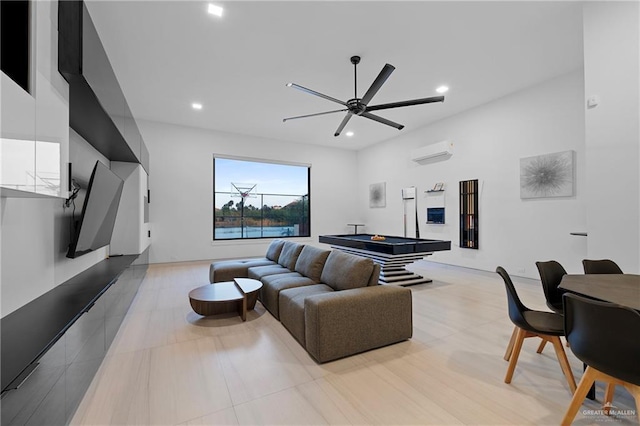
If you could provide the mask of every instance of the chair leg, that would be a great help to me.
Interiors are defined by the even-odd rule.
[[[545,346],[547,342],[548,341],[544,338],[542,338],[542,341],[540,343],[536,352],[539,354],[542,353]]]
[[[506,375],[504,381],[506,384],[511,383],[512,378],[522,346],[524,340],[527,334],[527,332],[523,329],[517,327],[517,333],[514,344],[512,352],[510,358],[509,364]]]
[[[514,328],[503,358],[505,361],[509,361],[512,353],[514,344],[518,330],[518,326],[514,326]]]
[[[594,382],[596,374],[596,370],[588,366],[587,367],[574,394],[571,402],[560,425],[568,426],[572,423],[578,411],[591,387]]]
[[[561,341],[559,337],[555,336],[551,336],[549,340],[553,343],[556,354],[563,372],[566,378],[572,393],[575,393],[576,387],[575,379],[572,372]]]
[[[636,406],[636,410],[640,410],[640,386],[638,385],[633,384],[626,382],[628,383],[624,383],[625,388],[629,391],[634,398],[635,400]]]
[[[608,382],[606,387],[604,397],[604,411],[606,415],[609,415],[610,407],[612,404],[613,399],[615,390],[615,384],[610,382]]]

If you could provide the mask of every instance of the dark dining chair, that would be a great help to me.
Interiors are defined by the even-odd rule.
[[[541,280],[547,306],[554,312],[562,314],[563,312],[563,305],[562,296],[564,291],[558,288],[563,277],[567,273],[563,266],[556,261],[552,260],[550,261],[540,262],[536,262],[536,264]]]
[[[559,286],[563,276],[567,274],[567,273],[563,266],[556,261],[552,260],[550,261],[540,262],[536,262],[536,265],[539,272],[547,306],[553,311],[559,314],[563,314],[562,295],[565,292]],[[543,340],[538,348],[538,353],[542,353],[543,350],[547,342]]]
[[[566,271],[561,264],[552,260],[545,262],[535,262],[540,275],[547,306],[554,312],[562,314],[562,295],[564,291],[558,288],[563,276],[566,275]],[[514,327],[511,337],[504,356],[504,360],[509,361],[517,334],[517,327]],[[546,344],[546,340],[542,340],[537,350],[541,354]]]
[[[614,261],[607,259],[597,260],[593,260],[585,259],[582,261],[585,274],[623,274],[623,272],[620,268]]]
[[[566,335],[574,354],[587,365],[584,373],[567,411],[562,421],[562,425],[570,425],[588,392],[595,380],[607,382],[604,403],[604,407],[611,407],[614,385],[621,385],[627,388],[634,397],[637,409],[640,409],[640,340],[638,336],[640,329],[640,313],[632,309],[611,303],[598,301],[569,293],[564,296],[564,319]]]
[[[564,335],[563,318],[560,314],[529,309],[520,301],[510,276],[504,268],[498,266],[496,271],[502,278],[505,284],[507,296],[509,317],[516,327],[517,331],[509,361],[509,366],[504,381],[509,384],[512,379],[524,339],[531,337],[538,337],[553,344],[559,363],[569,385],[571,392],[575,391],[576,387],[575,380],[559,337]]]

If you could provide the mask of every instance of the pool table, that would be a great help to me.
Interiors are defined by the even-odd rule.
[[[331,245],[334,248],[353,254],[370,258],[381,265],[380,284],[411,285],[431,282],[431,279],[423,277],[405,269],[406,265],[438,251],[451,250],[451,241],[410,238],[393,236],[382,236],[386,239],[380,241],[371,239],[372,234],[346,234],[342,235],[324,235],[319,237],[319,242]]]

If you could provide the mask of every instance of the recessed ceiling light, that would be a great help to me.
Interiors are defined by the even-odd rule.
[[[354,134],[354,132],[352,131],[348,131],[345,133],[347,137],[352,137]]]
[[[448,87],[443,85],[443,86],[438,87],[436,90],[437,93],[444,93],[448,91],[449,89]]]
[[[192,108],[196,110],[201,110],[203,107],[204,106],[200,103],[192,103]]]
[[[223,12],[223,8],[219,6],[217,6],[213,4],[209,4],[208,7],[208,13],[220,17],[222,17]]]

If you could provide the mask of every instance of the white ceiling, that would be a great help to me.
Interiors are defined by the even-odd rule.
[[[233,1],[215,2],[225,7],[223,19],[206,13],[207,1],[141,1],[88,1],[88,7],[135,118],[164,122],[282,140],[358,149],[400,135],[398,130],[361,117],[353,117],[341,137],[332,136],[343,117],[343,113],[283,122],[285,117],[339,109],[339,105],[285,86],[290,81],[345,101],[353,97],[353,66],[348,59],[355,54],[363,57],[358,69],[358,96],[362,96],[386,62],[397,67],[370,104],[384,103],[437,95],[434,89],[443,84],[450,86],[445,102],[380,111],[376,114],[405,125],[403,132],[410,132],[424,125],[582,67],[582,5],[578,2],[382,2]],[[200,112],[192,109],[191,102],[200,102],[205,106]],[[344,134],[348,129],[356,133],[351,139]]]

